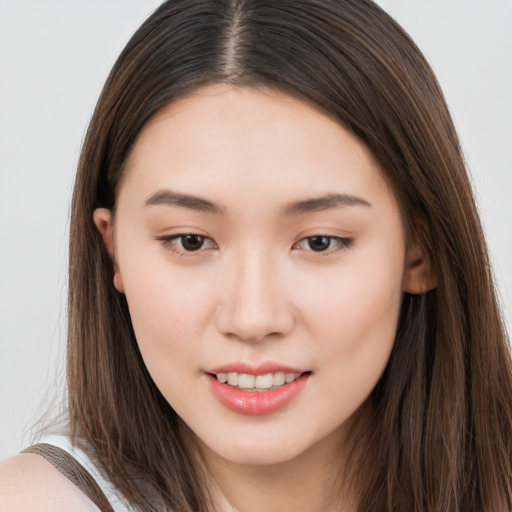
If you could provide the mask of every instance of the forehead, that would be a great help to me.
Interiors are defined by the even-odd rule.
[[[236,87],[225,84],[217,84],[202,88],[160,110],[145,126],[137,138],[126,168],[126,174],[121,189],[131,184],[138,192],[150,194],[152,190],[165,186],[185,192],[213,194],[239,189],[262,193],[269,199],[273,191],[292,196],[308,192],[308,196],[335,192],[352,193],[365,191],[369,195],[389,192],[378,166],[366,146],[334,119],[309,102],[275,89]]]

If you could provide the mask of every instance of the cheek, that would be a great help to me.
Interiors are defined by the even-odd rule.
[[[333,427],[346,421],[367,399],[382,375],[388,362],[395,340],[402,295],[401,288],[401,273],[371,272],[346,276],[323,300],[319,300],[315,309],[310,311],[307,336],[311,344],[310,349],[315,356],[317,386],[325,391],[326,400],[315,400],[311,414],[321,417],[326,408],[330,408],[332,414],[327,421]]]
[[[402,275],[403,269],[400,258],[372,265],[366,264],[341,272],[334,282],[330,283],[329,292],[314,302],[315,306],[309,309],[308,326],[318,334],[312,338],[327,360],[336,361],[342,360],[353,366],[366,365],[368,370],[373,366],[377,369],[385,365],[395,339],[402,296]]]
[[[205,323],[211,315],[208,295],[205,291],[204,282],[200,286],[197,279],[191,279],[190,273],[184,274],[166,265],[147,265],[146,271],[128,272],[128,268],[123,269],[129,277],[125,285],[125,290],[135,334],[142,358],[156,385],[176,411],[188,411],[190,398],[200,394],[199,379],[193,378],[199,375],[198,356],[202,349],[201,343]],[[186,387],[187,393],[182,392]]]
[[[183,272],[164,263],[155,261],[139,269],[127,262],[121,270],[125,287],[125,292],[135,333],[140,349],[149,368],[155,363],[159,366],[164,362],[182,361],[192,355],[198,347],[200,334],[204,329],[204,325],[211,313],[211,303],[205,282],[200,276],[191,276],[190,272]]]

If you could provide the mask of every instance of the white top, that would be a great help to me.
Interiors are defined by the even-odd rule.
[[[105,478],[100,470],[97,462],[96,462],[80,448],[72,445],[70,439],[64,435],[49,435],[42,438],[39,442],[48,444],[60,448],[65,451],[80,463],[89,473],[94,479],[107,498],[115,512],[138,512],[135,508],[128,504],[126,500],[110,481]]]

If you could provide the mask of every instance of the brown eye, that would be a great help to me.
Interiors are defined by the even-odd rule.
[[[192,234],[184,235],[180,236],[182,248],[186,251],[195,251],[200,250],[203,246],[205,241],[205,237],[200,235]]]
[[[343,238],[335,236],[321,235],[314,235],[316,236],[307,237],[302,239],[294,246],[295,248],[319,253],[324,252],[329,254],[349,247],[354,239],[348,238]]]
[[[318,252],[324,251],[330,248],[331,244],[331,237],[325,236],[315,236],[307,238],[308,245],[311,250]]]
[[[209,237],[197,234],[189,233],[179,235],[156,237],[156,238],[162,245],[164,248],[168,249],[177,254],[186,255],[187,253],[202,252],[208,249],[212,249],[216,248],[215,242]]]

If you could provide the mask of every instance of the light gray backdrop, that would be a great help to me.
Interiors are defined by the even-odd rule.
[[[28,442],[27,430],[42,411],[55,406],[55,391],[63,392],[62,381],[65,331],[67,235],[69,202],[74,171],[83,134],[104,80],[116,57],[136,27],[159,4],[159,0],[0,0],[0,458],[15,453]],[[512,0],[379,0],[380,4],[404,26],[428,57],[444,89],[459,131],[472,175],[486,230],[509,329],[512,321]]]

